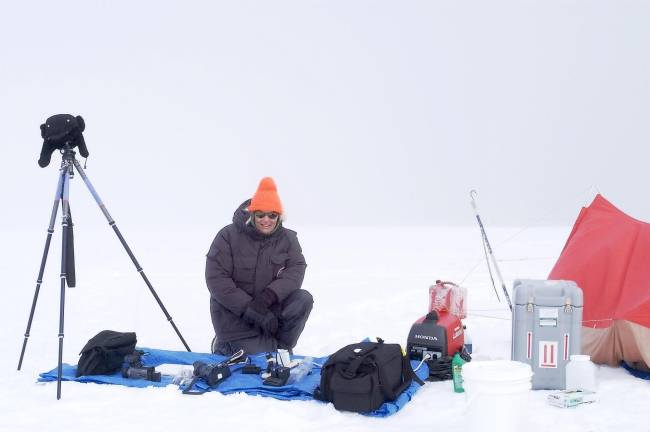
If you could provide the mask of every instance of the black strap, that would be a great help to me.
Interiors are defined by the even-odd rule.
[[[382,385],[380,385],[381,391],[384,396],[387,400],[393,401],[405,390],[410,386],[413,381],[422,386],[425,383],[415,373],[411,367],[411,363],[407,356],[402,356],[402,383],[393,389],[388,389],[382,384],[388,382],[385,370],[380,368],[376,368],[379,374],[379,379],[381,379]]]
[[[425,384],[417,375],[413,370],[410,363],[410,360],[407,355],[402,357],[403,361],[403,372],[405,377],[409,375],[413,380],[421,386]]]
[[[245,353],[244,349],[241,349],[231,355],[228,359],[221,363],[229,366],[238,363],[246,361],[245,357]]]
[[[385,399],[389,401],[394,401],[398,394],[399,394],[404,390],[400,388],[404,385],[402,384],[395,389],[390,389],[386,388],[385,383],[389,382],[385,374],[385,370],[381,368],[377,368],[378,374],[381,381],[380,386],[379,386]]]
[[[346,378],[350,379],[356,377],[357,371],[360,366],[372,352],[379,347],[375,345],[368,350],[362,351],[355,356],[346,369],[342,371],[342,375]]]
[[[75,260],[74,251],[74,238],[72,217],[70,208],[68,208],[69,218],[67,229],[68,234],[68,238],[66,248],[66,282],[67,286],[72,288],[76,286]]]
[[[383,385],[380,386],[385,399],[393,401],[404,391],[411,385],[412,381],[416,381],[421,387],[424,383],[415,373],[412,369],[409,360],[407,356],[402,356],[402,383],[395,388],[390,390]],[[382,383],[386,383],[388,381],[385,375],[385,370],[378,368],[378,372]]]
[[[404,373],[403,364],[402,366],[402,382],[397,387],[390,389],[386,388],[385,383],[389,382],[386,376],[385,370],[381,368],[377,368],[380,380],[382,384],[380,386],[383,394],[386,400],[392,401],[396,399],[398,395],[402,393],[411,383],[411,379]]]

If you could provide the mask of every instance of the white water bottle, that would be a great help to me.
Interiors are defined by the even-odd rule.
[[[471,337],[470,333],[465,330],[464,331],[464,346],[466,350],[469,354],[472,354],[473,350],[472,338]]]
[[[597,366],[592,363],[589,355],[571,355],[570,360],[566,366],[566,381],[565,390],[579,390],[595,392],[597,390],[596,379],[596,374]]]

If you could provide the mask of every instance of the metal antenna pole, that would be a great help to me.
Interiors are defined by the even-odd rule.
[[[509,295],[503,280],[500,270],[498,266],[497,261],[492,249],[478,211],[475,199],[477,195],[476,190],[470,191],[471,200],[471,204],[481,231],[484,243],[487,248],[491,260],[505,296],[509,308],[512,312],[512,303]]]
[[[114,231],[122,245],[131,259],[137,270],[140,274],[162,311],[178,336],[188,352],[191,352],[191,350],[172,319],[144,272],[121,233],[112,217],[85,173],[79,162],[75,158],[74,165],[87,187]]]
[[[22,364],[32,324],[41,284],[42,284],[45,267],[49,251],[52,235],[54,231],[54,226],[63,189],[65,170],[62,169],[58,180],[54,203],[52,210],[49,226],[47,231],[47,235],[44,249],[37,279],[35,292],[27,325],[17,370],[21,369]]]

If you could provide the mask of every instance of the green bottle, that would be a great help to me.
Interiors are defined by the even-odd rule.
[[[462,365],[467,362],[462,359],[457,352],[453,357],[451,364],[452,370],[452,376],[453,382],[454,392],[459,393],[464,392],[462,374]]]

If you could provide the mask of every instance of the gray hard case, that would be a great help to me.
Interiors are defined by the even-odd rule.
[[[557,280],[558,281],[518,279],[514,281],[513,290],[514,301],[512,327],[512,360],[530,364],[534,373],[532,380],[532,389],[542,389],[565,390],[565,369],[571,354],[581,354],[581,329],[583,305],[583,292],[573,281]]]

